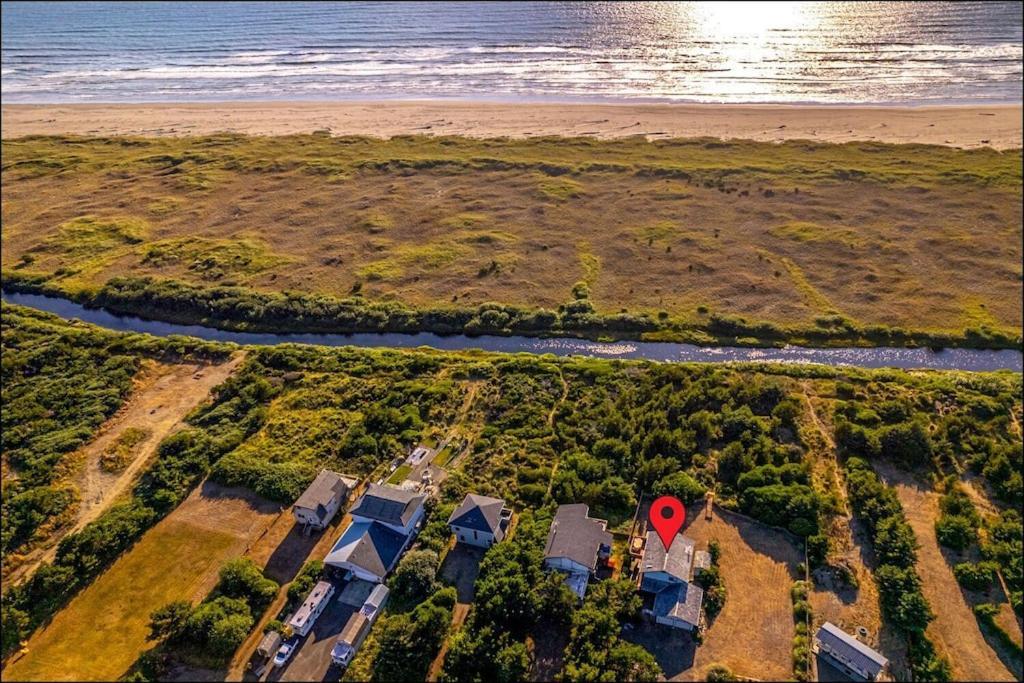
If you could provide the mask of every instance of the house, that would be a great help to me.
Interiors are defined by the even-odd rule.
[[[704,589],[692,583],[694,573],[710,566],[710,557],[706,552],[695,550],[695,543],[685,536],[677,535],[667,550],[655,531],[648,531],[640,566],[640,591],[654,596],[650,611],[657,623],[685,630],[694,630],[699,626]]]
[[[356,578],[377,583],[381,582],[396,564],[400,556],[412,539],[416,528],[424,516],[424,495],[390,486],[371,484],[367,491],[350,511],[352,522],[324,559],[325,564],[351,573]]]
[[[350,511],[354,523],[365,522],[377,522],[403,535],[410,535],[424,516],[424,502],[426,497],[416,492],[388,485],[371,484]]]
[[[814,635],[811,650],[855,680],[877,681],[882,679],[888,668],[888,660],[879,653],[830,622],[825,622]]]
[[[380,583],[397,563],[398,559],[411,538],[379,522],[353,521],[323,560],[325,564],[351,573],[356,578],[376,583]]]
[[[356,480],[325,469],[321,471],[310,485],[301,495],[292,507],[297,523],[316,529],[322,529],[328,524],[344,501],[357,484]]]
[[[503,540],[508,529],[512,511],[505,507],[504,500],[468,493],[460,505],[449,518],[447,522],[458,542],[484,547],[488,547]]]
[[[301,637],[308,634],[319,617],[329,604],[334,592],[334,586],[326,581],[319,581],[290,620],[288,624],[294,633]]]
[[[599,563],[607,559],[610,554],[613,539],[611,534],[606,530],[607,524],[605,520],[593,519],[588,516],[589,510],[586,504],[571,504],[559,506],[551,525],[544,553],[544,568],[561,571],[567,574],[566,581],[572,590],[582,599],[591,576],[595,573]]]

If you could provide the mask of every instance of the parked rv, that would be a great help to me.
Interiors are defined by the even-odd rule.
[[[326,581],[319,581],[293,616],[288,625],[297,636],[302,637],[306,636],[311,630],[316,621],[328,605],[334,593],[334,586]]]

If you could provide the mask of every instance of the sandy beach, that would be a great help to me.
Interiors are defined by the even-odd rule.
[[[925,143],[971,148],[989,146],[998,150],[1022,147],[1022,105],[915,107],[839,107],[746,105],[497,103],[450,101],[339,102],[262,102],[246,103],[3,105],[2,110],[2,137],[7,138],[43,134],[181,136],[228,132],[262,135],[278,135],[327,130],[333,135],[368,135],[384,137],[405,134],[526,137],[546,135],[612,137],[642,135],[652,138],[703,136],[771,141],[806,139],[835,142],[867,140],[897,143]]]

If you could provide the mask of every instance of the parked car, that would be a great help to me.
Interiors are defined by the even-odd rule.
[[[297,636],[293,636],[283,643],[272,660],[275,667],[280,667],[287,663],[293,654],[298,644],[299,639]]]

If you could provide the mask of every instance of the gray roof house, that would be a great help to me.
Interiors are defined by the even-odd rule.
[[[454,510],[447,521],[458,541],[486,547],[503,540],[511,519],[512,511],[505,507],[504,500],[470,493],[466,495],[459,507]]]
[[[394,566],[409,540],[408,536],[404,535],[385,525],[378,522],[352,522],[324,559],[325,564],[352,572],[358,578],[373,582],[381,582]]]
[[[830,622],[825,622],[815,634],[812,646],[812,651],[826,659],[828,663],[839,668],[844,673],[857,680],[874,681],[880,680],[888,667],[888,660],[882,655],[843,630]]]
[[[293,512],[298,522],[317,528],[323,528],[333,517],[342,503],[357,484],[357,480],[325,469],[321,471],[293,505]]]
[[[656,594],[653,607],[656,622],[675,627],[691,630],[699,626],[703,594],[703,589],[696,585],[688,582],[671,585]]]
[[[611,534],[606,531],[607,521],[590,518],[588,506],[584,504],[569,504],[559,506],[551,525],[544,553],[544,566],[549,569],[555,569],[568,573],[567,582],[572,590],[582,598],[585,592],[590,577],[596,570],[600,559],[607,558],[611,550],[613,539]]]
[[[641,565],[640,591],[655,595],[651,611],[657,623],[692,631],[699,626],[703,593],[703,589],[691,583],[694,572],[710,566],[710,557],[705,551],[696,551],[694,541],[682,535],[677,535],[667,550],[659,537],[653,530],[647,533]]]
[[[350,511],[353,518],[362,518],[362,521],[378,521],[404,533],[408,533],[413,525],[422,517],[425,496],[415,492],[388,485],[370,484],[367,490]]]

